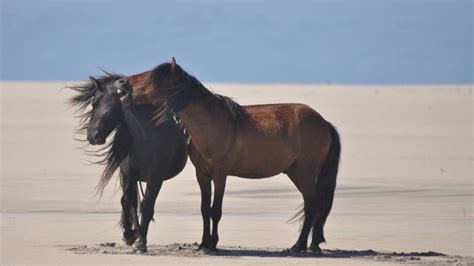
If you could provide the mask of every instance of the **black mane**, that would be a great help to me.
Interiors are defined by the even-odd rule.
[[[87,152],[88,155],[95,157],[103,157],[97,161],[93,162],[94,164],[103,165],[105,166],[98,184],[97,185],[97,192],[101,195],[103,190],[121,163],[126,157],[128,155],[130,143],[130,133],[124,121],[117,126],[109,143],[96,151],[92,152]],[[87,131],[92,114],[92,111],[85,111],[86,109],[91,103],[97,89],[92,81],[88,81],[82,84],[70,85],[66,86],[66,88],[74,90],[77,94],[69,99],[69,104],[77,109],[80,114],[76,116],[79,120],[79,125],[76,131],[80,134],[87,134]],[[94,77],[99,83],[103,84],[123,78],[125,76],[104,71],[105,75]]]
[[[232,98],[218,94],[214,93],[213,94],[218,100],[222,101],[231,114],[231,115],[235,120],[237,119],[241,116],[246,115],[246,111],[245,110],[239,103],[235,102]]]
[[[212,94],[215,98],[223,104],[230,113],[233,119],[237,119],[247,113],[242,106],[229,97],[214,93],[206,88],[201,82],[191,75],[185,72],[179,65],[175,65],[174,71],[176,71],[177,75],[181,76],[181,79],[176,86],[168,88],[161,88],[155,92],[156,97],[162,97],[165,101],[165,105],[160,108],[157,112],[155,117],[159,122],[161,117],[162,117],[172,109],[172,110],[176,112],[180,110],[190,103],[193,100],[195,93],[201,89],[205,90]],[[156,67],[152,72],[150,77],[150,81],[153,85],[156,88],[160,81],[168,76],[171,69],[171,63],[165,63]]]
[[[82,84],[69,85],[65,87],[73,90],[78,93],[69,100],[69,104],[72,106],[77,108],[79,112],[82,112],[82,114],[78,115],[79,121],[78,133],[85,133],[87,130],[87,126],[92,114],[92,111],[84,112],[86,108],[90,105],[95,94],[97,90],[93,82],[90,80]],[[105,75],[94,77],[99,83],[103,84],[117,80],[126,77],[119,74],[103,71]]]

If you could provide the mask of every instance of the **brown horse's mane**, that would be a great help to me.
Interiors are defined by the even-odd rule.
[[[246,112],[242,106],[229,97],[215,93],[208,89],[197,79],[183,70],[179,65],[174,65],[174,70],[179,77],[179,80],[176,86],[155,90],[155,96],[163,99],[165,104],[158,109],[155,117],[159,122],[162,117],[171,111],[177,112],[189,104],[193,100],[196,93],[200,92],[208,92],[224,105],[225,107],[230,113],[233,119],[236,120],[240,117],[246,115]],[[167,78],[172,69],[172,63],[164,63],[155,68],[150,76],[150,82],[153,86],[153,89],[157,87],[161,80]]]
[[[116,128],[111,141],[101,148],[95,151],[90,151],[86,150],[86,154],[93,157],[100,157],[100,159],[91,163],[105,166],[100,179],[96,187],[97,193],[101,196],[105,187],[122,162],[128,154],[130,145],[130,134],[128,129],[124,122],[121,122]],[[87,134],[87,129],[92,115],[92,111],[85,111],[92,101],[97,89],[92,81],[88,81],[82,84],[68,85],[65,88],[73,90],[78,93],[69,99],[69,103],[72,107],[76,107],[80,114],[76,116],[79,120],[79,125],[76,132],[83,135]],[[103,84],[123,78],[125,76],[104,71],[105,75],[94,77],[98,82]]]

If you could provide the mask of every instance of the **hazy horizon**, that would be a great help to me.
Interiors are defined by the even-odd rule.
[[[221,83],[357,84],[473,84],[473,3],[469,1],[349,1],[332,1],[296,2],[284,1],[273,2],[199,1],[156,2],[144,1],[131,2],[121,1],[22,1],[2,0],[1,5],[1,67],[0,80],[5,81],[56,81],[85,80],[88,76],[101,74],[100,68],[110,71],[128,75],[148,70],[174,56],[183,68],[203,81]]]

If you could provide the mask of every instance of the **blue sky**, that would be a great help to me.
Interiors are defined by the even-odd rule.
[[[134,74],[150,69],[174,56],[185,69],[202,81],[250,83],[318,83],[365,84],[406,84],[473,83],[473,1],[400,0],[372,1],[347,0],[343,1],[109,1],[74,0],[68,1],[43,1],[1,0],[1,80],[85,80],[89,75],[100,74],[99,68],[125,74]]]

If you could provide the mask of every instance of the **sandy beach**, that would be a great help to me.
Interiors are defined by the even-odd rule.
[[[66,102],[71,92],[61,89],[65,83],[2,82],[0,91],[1,111],[1,174],[0,178],[1,198],[0,265],[37,264],[76,264],[141,265],[145,264],[262,265],[357,265],[397,263],[474,265],[473,118],[473,87],[468,85],[422,86],[377,86],[205,84],[216,92],[232,97],[241,104],[296,102],[310,105],[338,128],[342,143],[342,156],[334,205],[325,228],[327,243],[321,247],[326,251],[322,257],[316,257],[309,253],[291,254],[281,251],[293,245],[298,235],[298,225],[285,223],[294,214],[302,199],[295,187],[285,175],[254,181],[229,176],[223,207],[223,217],[220,224],[220,251],[210,255],[197,252],[194,243],[201,239],[200,195],[191,161],[180,175],[164,183],[155,208],[155,222],[150,225],[148,255],[134,255],[121,241],[122,233],[118,223],[120,216],[120,192],[115,192],[119,184],[113,180],[99,202],[93,191],[101,172],[101,167],[87,165],[88,158],[79,148],[82,144],[74,140],[77,120]]]

